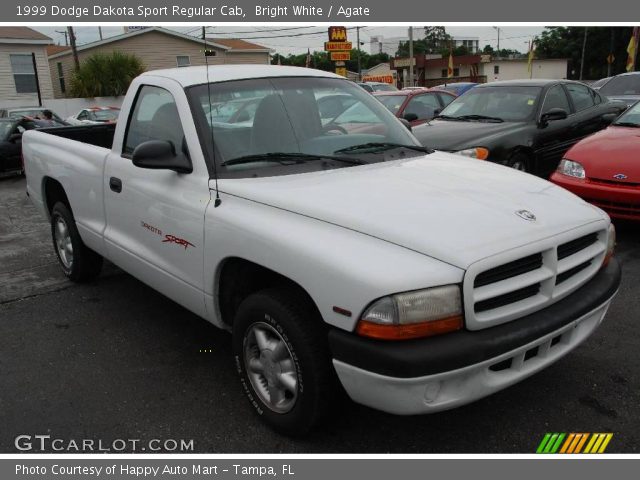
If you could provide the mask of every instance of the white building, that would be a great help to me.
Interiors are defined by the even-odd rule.
[[[409,38],[408,30],[406,36],[392,37],[385,37],[382,35],[373,36],[370,38],[369,53],[373,55],[379,53],[385,53],[391,56],[395,56],[397,50],[400,42],[406,42]],[[479,37],[463,36],[452,36],[453,47],[466,46],[470,54],[474,54],[478,53],[479,45]],[[424,37],[424,26],[413,26],[413,36],[414,40],[420,39]]]
[[[492,58],[491,61],[480,63],[480,75],[486,75],[487,83],[497,81],[523,79],[531,78],[536,79],[563,79],[567,78],[568,59],[537,59],[533,61],[531,72],[528,69],[528,58],[510,59],[500,59]]]

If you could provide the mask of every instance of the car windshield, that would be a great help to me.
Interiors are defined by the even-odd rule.
[[[606,96],[625,95],[640,95],[640,74],[635,74],[633,75],[622,75],[613,78],[600,88],[599,92]]]
[[[97,121],[101,121],[105,122],[117,120],[119,114],[119,110],[113,109],[107,110],[98,110],[94,111],[94,119]]]
[[[35,118],[44,118],[44,109],[25,109],[23,110],[14,110],[9,112],[9,117],[14,118],[30,117]],[[58,121],[63,121],[60,117],[54,113],[52,113],[52,118]]]
[[[404,102],[407,96],[401,95],[380,95],[375,97],[391,112],[395,115],[397,114],[400,108]]]
[[[444,109],[440,116],[445,119],[475,120],[480,121],[493,119],[500,121],[525,121],[534,115],[541,92],[541,87],[529,86],[488,86],[479,88],[474,88],[468,91],[464,95],[457,98]]]
[[[397,91],[398,89],[394,86],[390,84],[386,84],[383,83],[379,84],[371,84],[373,91]]]
[[[211,107],[207,85],[190,86],[187,91],[201,137],[210,153],[212,136],[219,175],[229,177],[276,175],[331,168],[340,168],[366,163],[373,163],[407,156],[424,155],[414,137],[383,105],[356,84],[342,79],[307,77],[280,77],[274,78],[242,80],[210,84]],[[246,99],[238,102],[239,95]]]
[[[637,102],[616,119],[613,123],[613,125],[624,126],[633,126],[640,127],[640,102]]]

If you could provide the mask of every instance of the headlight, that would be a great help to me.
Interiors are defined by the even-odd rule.
[[[585,171],[583,166],[579,163],[571,160],[563,159],[558,166],[557,171],[562,174],[576,178],[583,179],[585,178]]]
[[[461,293],[459,285],[448,285],[428,289],[402,293],[381,298],[368,306],[357,325],[356,332],[360,335],[373,338],[389,340],[401,340],[436,335],[461,329],[463,324]]]
[[[454,153],[465,156],[478,159],[483,160],[487,159],[489,155],[489,150],[483,147],[475,147],[473,148],[467,149],[455,152]]]
[[[603,262],[602,266],[605,267],[610,261],[614,254],[616,245],[616,231],[614,225],[610,224],[608,232],[607,248],[605,256]]]

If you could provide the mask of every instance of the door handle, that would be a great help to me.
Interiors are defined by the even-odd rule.
[[[109,184],[110,188],[113,192],[120,193],[122,190],[122,181],[118,178],[114,177],[110,177]]]

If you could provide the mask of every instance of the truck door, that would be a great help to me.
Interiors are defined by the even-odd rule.
[[[130,105],[123,105],[123,110],[130,113],[123,135],[116,134],[113,150],[107,159],[105,170],[105,203],[106,217],[105,244],[110,259],[144,282],[201,316],[205,316],[203,288],[204,222],[205,211],[210,199],[208,175],[184,92],[174,81],[167,79],[154,79],[155,85],[140,85]],[[140,168],[132,164],[132,154],[137,146],[151,140],[172,141],[177,154],[189,156],[193,166],[192,173],[178,173],[172,170]]]

